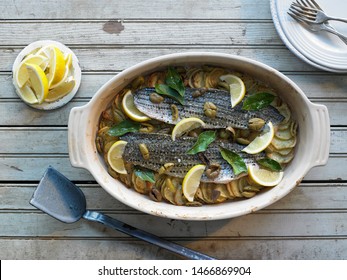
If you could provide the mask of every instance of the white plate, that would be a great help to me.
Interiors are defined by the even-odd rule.
[[[12,68],[12,72],[15,73],[15,70],[24,58],[27,55],[33,51],[47,45],[54,45],[58,47],[62,51],[64,55],[71,53],[72,57],[73,74],[75,81],[75,86],[72,91],[63,97],[53,102],[47,103],[49,102],[44,102],[41,104],[31,104],[25,103],[34,108],[44,110],[51,110],[59,108],[63,106],[71,100],[77,92],[79,88],[81,81],[81,69],[78,60],[76,56],[70,48],[59,42],[50,40],[43,40],[41,41],[36,41],[30,44],[21,51],[18,55],[14,63]],[[13,83],[15,87],[17,95],[20,97],[18,85],[17,85],[13,75]]]
[[[319,32],[313,32],[308,30],[288,15],[287,12],[293,0],[271,0],[271,10],[274,23],[278,33],[286,45],[293,53],[306,62],[314,66],[327,71],[343,73],[347,73],[347,47],[337,36],[323,31]],[[343,14],[347,9],[347,1],[329,0],[316,0],[319,4],[328,14],[340,17],[347,17]],[[329,22],[340,32],[347,35],[347,24],[335,21]]]

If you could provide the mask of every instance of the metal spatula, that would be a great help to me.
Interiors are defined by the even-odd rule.
[[[34,193],[30,201],[32,205],[55,218],[66,223],[72,223],[76,222],[82,218],[92,221],[98,222],[121,232],[158,246],[183,256],[190,259],[205,260],[213,260],[214,258],[165,240],[144,231],[135,228],[122,222],[101,213],[90,211],[86,209],[86,200],[84,194],[79,188],[63,175],[50,166],[46,171]]]

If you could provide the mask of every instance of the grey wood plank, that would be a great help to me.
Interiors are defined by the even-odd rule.
[[[322,74],[303,75],[299,73],[293,74],[287,74],[285,75],[295,82],[303,91],[309,98],[315,98],[320,99],[329,98],[344,99],[346,98],[347,80],[347,75],[343,74],[330,74],[326,73]]]
[[[0,1],[0,19],[74,19],[78,18],[83,19],[103,19],[107,18],[112,19],[122,19],[126,18],[137,19],[166,19],[164,18],[197,19],[270,19],[271,17],[268,1],[260,0],[240,0],[228,1],[212,0],[199,2],[192,0],[177,0],[173,3],[171,0],[154,0],[150,1],[136,0],[104,0],[94,1],[90,0],[76,1],[64,1],[63,5],[53,0],[47,0],[36,6],[24,0],[19,0],[11,2]]]
[[[344,157],[344,155],[331,155],[328,160],[327,164],[324,166],[320,166],[312,168],[307,174],[304,178],[304,180],[320,180],[325,181],[330,180],[339,181],[346,180],[347,178],[346,169],[345,167],[347,163],[347,158]]]
[[[346,132],[345,128],[331,128],[331,136],[330,153],[336,153],[334,154],[343,153],[347,153],[346,148],[347,150],[347,145],[346,138],[347,140],[347,135],[345,135]]]
[[[1,201],[0,210],[37,210],[29,202],[38,184],[27,184],[23,185],[13,184],[0,184],[0,195]],[[125,205],[106,193],[99,185],[95,184],[76,184],[82,190],[85,195],[87,201],[88,209],[112,211],[120,211],[137,212],[137,211]]]
[[[335,238],[339,237],[346,238],[347,234],[347,228],[345,227],[346,217],[346,211],[336,211],[300,212],[288,211],[286,212],[270,213],[258,212],[237,218],[215,221],[184,221],[168,219],[144,214],[137,214],[119,213],[115,214],[109,213],[109,216],[113,217],[128,224],[162,237],[178,239],[181,238],[215,238],[219,239],[235,237],[249,238],[260,237],[286,238],[293,237],[309,238],[330,236]],[[113,237],[122,239],[125,235],[121,233],[97,223],[81,220],[72,224],[66,224],[58,221],[43,213],[26,213],[25,212],[0,212],[0,221],[2,225],[7,225],[0,228],[0,237],[48,237],[53,238],[57,237],[62,238],[108,238]]]
[[[94,181],[93,177],[87,170],[79,168],[75,168],[71,166],[69,159],[67,155],[55,156],[51,155],[43,156],[45,155],[29,156],[8,156],[0,155],[0,181],[10,182],[11,181],[39,181],[47,167],[51,165],[61,172],[72,181]],[[331,155],[326,166],[313,167],[304,178],[304,180],[335,181],[347,180],[347,175],[345,171],[345,167],[347,163],[347,159],[345,155]]]
[[[72,181],[95,181],[91,174],[87,170],[79,168],[73,168],[70,163],[68,156],[50,156],[42,157],[44,156],[28,157],[8,157],[0,156],[0,181],[22,181],[26,182],[33,181],[39,181],[47,167],[50,165],[57,169]]]
[[[140,46],[136,47],[126,46],[115,46],[105,47],[97,46],[70,46],[79,59],[81,67],[83,71],[119,71],[127,68],[148,59],[167,54],[182,52],[215,52],[242,56],[250,58],[266,64],[280,71],[317,72],[323,72],[302,61],[284,47],[262,47],[234,46],[230,45],[230,47],[208,46],[203,47],[198,45],[184,46],[179,47],[175,46]],[[0,71],[11,71],[14,60],[24,46],[20,47],[8,47],[0,48],[0,57],[2,57],[2,62],[0,65]]]
[[[5,101],[0,103],[0,118],[3,118],[0,121],[0,126],[53,126],[66,126],[68,122],[69,114],[72,107],[81,106],[87,103],[87,101],[72,101],[63,107],[59,108],[55,110],[49,111],[38,110],[28,106],[23,102],[19,100],[15,101]],[[21,112],[17,113],[14,112]]]
[[[286,74],[286,76],[295,82],[304,92],[309,98],[322,99],[326,98],[341,99],[346,98],[347,76],[345,75],[331,74],[327,72],[323,74]],[[108,73],[102,73],[84,72],[82,76],[82,80],[80,88],[75,97],[76,99],[81,98],[91,98],[98,90],[101,86],[120,72]],[[0,73],[0,98],[18,98],[14,91],[14,88],[12,84],[12,73]]]
[[[0,128],[0,138],[4,141],[0,150],[0,154],[64,154],[68,154],[68,134],[67,127],[50,128],[44,127],[8,127]],[[340,153],[347,154],[347,128],[339,128],[333,127],[331,131],[331,135],[330,154],[338,154]],[[31,139],[29,144],[27,139]]]
[[[316,99],[318,100],[314,100],[314,103],[323,104],[327,107],[329,113],[330,125],[335,126],[343,126],[347,123],[344,117],[345,113],[346,99],[339,100],[337,99],[332,99],[320,100]]]
[[[11,21],[4,24],[0,30],[0,36],[2,39],[2,45],[16,46],[26,45],[30,42],[41,40],[44,38],[63,42],[68,45],[74,45],[77,41],[79,45],[96,45],[100,46],[105,45],[175,45],[231,45],[235,46],[240,45],[284,45],[278,35],[272,22],[258,22],[220,21],[216,22],[210,21],[139,21],[130,21],[104,20],[102,21],[48,21],[43,22],[21,21]],[[27,36],[21,36],[24,32]]]
[[[2,142],[0,153],[25,154],[51,154],[55,155],[60,154],[67,154],[68,152],[67,127],[57,128],[16,128],[11,127],[7,128],[0,128],[0,138]]]
[[[92,239],[84,240],[58,240],[50,239],[46,240],[36,239],[0,239],[0,258],[4,260],[8,259],[15,260],[22,259],[29,260],[33,259],[38,260],[43,259],[58,260],[62,259],[73,260],[92,260],[96,259],[105,260],[162,260],[181,259],[172,253],[141,241],[129,240],[105,240],[101,239],[97,240]],[[175,242],[190,248],[210,255],[218,259],[235,260],[345,260],[347,257],[347,239],[343,238],[340,239],[329,238],[325,239],[281,239],[211,240],[207,239],[190,241],[177,241]]]
[[[328,184],[316,183],[302,183],[299,187],[295,188],[292,192],[277,202],[260,211],[276,211],[291,210],[304,211],[308,210],[312,211],[323,210],[346,210],[347,194],[347,183],[332,183]],[[0,210],[18,210],[27,211],[37,209],[28,204],[38,184],[11,184],[0,184],[0,200],[1,198]],[[131,208],[118,201],[107,193],[98,184],[77,184],[82,190],[86,197],[88,208],[100,211],[104,211],[113,212],[117,211],[137,213],[139,212]]]

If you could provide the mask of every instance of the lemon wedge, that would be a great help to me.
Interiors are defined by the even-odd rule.
[[[249,165],[248,169],[248,173],[251,179],[258,184],[264,186],[271,187],[276,185],[279,184],[283,177],[283,171],[272,171],[261,167],[257,165]]]
[[[36,55],[39,55],[44,56],[48,58],[50,58],[50,50],[52,46],[53,45],[46,45],[42,47],[38,50],[37,49]]]
[[[246,88],[241,78],[231,74],[226,74],[228,75],[220,76],[220,80],[225,82],[230,85],[229,86],[230,95],[231,99],[231,103],[232,107],[235,107],[244,97],[246,92]]]
[[[24,101],[25,102],[29,104],[37,104],[39,102],[35,94],[32,89],[31,89],[29,85],[25,84],[22,88],[18,89],[20,91],[18,91],[21,97]]]
[[[195,194],[200,184],[200,180],[202,176],[206,166],[201,164],[200,164],[193,166],[187,173],[184,178],[182,184],[182,188],[183,194],[186,198],[188,201],[192,202],[194,199]]]
[[[29,75],[29,79],[28,81],[30,84],[30,86],[37,99],[39,104],[41,104],[45,99],[48,93],[48,81],[46,76],[44,72],[38,65],[32,64],[26,64],[26,67]]]
[[[44,71],[48,64],[48,60],[46,57],[39,55],[28,55],[19,65],[16,71],[15,72],[15,81],[19,88],[22,88],[28,80],[29,79],[29,75],[26,66],[27,63],[34,64],[40,66]]]
[[[73,90],[76,84],[76,83],[75,79],[71,78],[62,83],[59,83],[59,86],[55,87],[54,88],[49,90],[46,98],[45,99],[46,102],[53,102],[63,97],[69,93]]]
[[[127,174],[127,172],[125,168],[123,158],[122,158],[127,142],[122,140],[118,140],[120,141],[115,142],[110,148],[107,154],[107,159],[110,166],[113,170],[121,174]]]
[[[64,56],[60,49],[55,46],[50,46],[48,47],[49,51],[49,67],[48,71],[47,76],[49,82],[49,86],[52,87],[63,79],[65,72],[65,66],[66,68]]]
[[[71,78],[71,73],[70,69],[72,64],[72,54],[70,53],[64,58],[65,64],[65,70],[63,78],[57,83],[50,86],[50,89],[55,89],[53,88],[59,87],[64,84],[66,83],[68,78]]]
[[[124,96],[122,100],[122,107],[127,116],[133,120],[139,122],[143,122],[149,120],[150,118],[141,112],[137,109],[134,103],[134,98],[130,90],[124,95]]]
[[[263,132],[258,136],[247,146],[241,151],[243,151],[249,154],[254,154],[259,153],[267,148],[267,147],[271,142],[274,136],[274,128],[271,122],[268,122],[265,126]]]
[[[192,118],[187,118],[183,119],[176,124],[172,132],[171,136],[173,141],[175,141],[176,138],[179,137],[185,133],[194,129],[204,126],[205,124],[201,119],[194,117],[190,117]]]

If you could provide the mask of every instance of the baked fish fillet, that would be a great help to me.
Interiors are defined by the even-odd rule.
[[[254,163],[257,159],[265,157],[265,153],[261,153],[254,155],[250,155],[240,151],[244,148],[244,146],[226,141],[218,140],[210,144],[206,151],[202,153],[194,155],[190,155],[186,153],[195,143],[198,138],[186,137],[179,137],[174,142],[168,134],[147,133],[129,133],[119,138],[127,142],[123,155],[123,160],[128,163],[132,163],[133,165],[143,167],[157,172],[165,163],[174,163],[173,168],[164,174],[176,177],[183,178],[190,169],[197,164],[206,164],[208,169],[208,165],[215,165],[220,166],[220,171],[218,176],[213,179],[207,177],[205,172],[200,180],[204,182],[227,183],[241,176],[235,176],[232,168],[222,157],[220,151],[220,147],[233,151],[241,156],[244,160],[246,165]],[[145,144],[149,153],[149,159],[145,160],[142,155],[139,148],[139,144]]]
[[[225,128],[229,126],[242,129],[247,129],[249,120],[253,118],[261,118],[266,122],[271,121],[275,125],[281,122],[284,118],[274,106],[267,106],[266,108],[256,111],[248,111],[242,109],[243,101],[233,108],[231,107],[230,94],[228,91],[216,89],[206,89],[186,88],[184,99],[184,105],[182,105],[176,101],[168,97],[165,97],[163,102],[156,104],[150,101],[149,97],[151,93],[155,92],[155,88],[143,88],[134,92],[133,93],[135,106],[143,113],[151,118],[170,124],[175,124],[184,118],[193,117],[197,117],[204,121],[205,125],[204,128]],[[207,102],[212,102],[217,108],[217,112],[215,118],[207,117],[204,113],[204,104]],[[173,104],[177,106],[178,112],[178,118],[173,118],[171,105]],[[201,92],[201,95],[196,93]],[[196,97],[192,96],[200,95]]]

